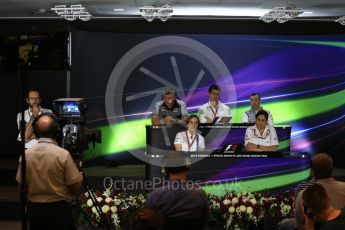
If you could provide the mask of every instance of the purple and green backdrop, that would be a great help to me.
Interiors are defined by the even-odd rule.
[[[242,113],[249,108],[249,95],[255,92],[261,94],[263,106],[273,114],[275,125],[292,125],[291,144],[291,152],[327,152],[335,158],[335,163],[344,166],[345,158],[344,148],[345,122],[345,35],[290,36],[226,35],[181,34],[177,35],[143,34],[127,34],[77,31],[72,34],[72,69],[71,92],[73,97],[85,97],[88,105],[87,119],[90,126],[102,129],[102,142],[85,154],[86,159],[92,160],[98,157],[114,157],[118,159],[132,158],[130,152],[143,153],[146,147],[145,125],[150,123],[150,113],[154,101],[161,100],[161,91],[165,86],[175,87],[181,100],[186,100],[189,113],[195,113],[198,107],[208,101],[207,89],[210,84],[217,83],[222,87],[221,100],[231,107],[235,122],[240,122]]]

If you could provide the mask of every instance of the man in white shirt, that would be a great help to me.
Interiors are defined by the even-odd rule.
[[[278,138],[277,135],[275,128],[269,125],[267,125],[268,114],[266,111],[262,110],[263,111],[259,111],[256,115],[256,124],[253,126],[247,128],[245,135],[245,140],[244,138],[245,146],[247,151],[259,152],[260,151],[276,151],[279,144]]]
[[[198,116],[201,124],[202,123],[228,123],[230,122],[232,117],[230,109],[227,105],[224,104],[219,101],[221,90],[219,86],[215,84],[214,84],[210,86],[208,91],[210,100],[209,101],[209,102],[200,107],[198,111]]]
[[[247,111],[244,112],[242,118],[242,123],[250,123],[254,124],[256,121],[256,113],[259,111],[263,110],[267,112],[268,114],[268,122],[267,120],[268,125],[272,126],[274,125],[273,118],[271,114],[268,110],[264,110],[262,106],[261,105],[261,97],[259,94],[255,93],[253,93],[250,97],[250,101],[251,109]]]
[[[34,133],[33,132],[32,127],[32,123],[37,116],[43,113],[53,113],[50,109],[46,109],[41,107],[40,105],[41,101],[40,94],[37,90],[31,89],[27,92],[26,100],[29,107],[28,109],[24,111],[24,120],[26,124],[25,135],[25,149],[29,148],[38,142]],[[17,120],[18,128],[19,132],[17,140],[21,142],[21,135],[20,124],[22,117],[21,111],[17,116]]]

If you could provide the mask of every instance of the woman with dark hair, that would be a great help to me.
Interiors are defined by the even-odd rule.
[[[255,152],[268,151],[277,151],[277,148],[279,144],[275,128],[274,127],[267,124],[268,119],[269,115],[266,111],[262,110],[257,112],[256,117],[256,121],[255,125],[247,128],[244,141],[245,143],[245,147],[247,151]]]
[[[194,115],[190,115],[187,120],[187,129],[188,130],[177,133],[174,143],[176,151],[183,151],[187,152],[204,151],[205,149],[205,142],[203,136],[196,132],[199,125],[199,120],[198,116]]]

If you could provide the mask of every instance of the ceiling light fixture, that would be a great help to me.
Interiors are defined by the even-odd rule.
[[[77,19],[79,19],[83,21],[87,21],[91,19],[92,17],[92,16],[87,10],[87,9],[80,4],[78,5],[70,5],[70,7],[66,7],[66,5],[57,5],[50,9],[60,16],[65,19],[69,21],[73,21]]]
[[[167,4],[160,7],[154,6],[144,6],[139,8],[141,16],[145,18],[146,20],[150,22],[154,20],[156,18],[160,19],[163,22],[167,21],[172,15],[173,11],[172,7]]]
[[[337,22],[341,24],[341,25],[345,25],[345,16],[343,16],[338,19],[334,21]]]
[[[263,22],[269,23],[275,21],[276,21],[279,23],[284,23],[292,19],[297,17],[304,12],[301,9],[297,8],[293,5],[289,5],[285,7],[275,7],[267,13],[260,17],[259,19],[265,21]]]

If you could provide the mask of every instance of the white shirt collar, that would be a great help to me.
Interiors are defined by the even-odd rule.
[[[27,111],[28,111],[29,116],[32,116],[32,110],[30,106]],[[38,114],[42,113],[41,112],[41,108],[39,105],[39,113]]]
[[[263,138],[266,138],[267,134],[268,136],[270,132],[270,129],[268,125],[267,124],[262,135],[260,133],[256,125],[256,123],[253,127],[254,132],[255,136]]]
[[[220,103],[219,99],[217,105],[216,109],[219,108],[220,104]],[[208,103],[210,107],[214,108],[211,103],[211,101],[208,102]]]
[[[55,144],[55,141],[51,138],[46,138],[42,137],[38,139],[38,143],[44,142],[45,143],[50,143]]]

